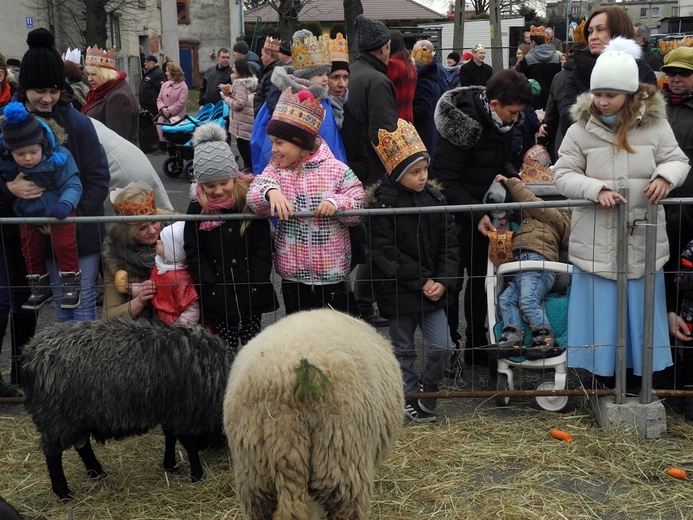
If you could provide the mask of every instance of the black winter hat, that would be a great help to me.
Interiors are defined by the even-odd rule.
[[[16,102],[12,102],[4,107],[4,118],[1,127],[5,148],[10,151],[36,144],[42,144],[44,141],[44,131],[40,124],[34,116],[26,110],[23,104]]]
[[[240,40],[235,43],[232,48],[232,52],[237,52],[244,55],[248,54],[249,50],[249,47],[246,41]]]
[[[19,79],[19,84],[22,90],[43,88],[52,89],[63,89],[65,82],[65,70],[63,61],[55,46],[54,35],[44,28],[38,28],[28,33],[27,42],[29,49],[24,55],[21,62],[21,73]]]
[[[386,43],[391,38],[389,29],[380,21],[369,18],[361,14],[357,16],[354,24],[358,51],[365,52],[377,49]]]
[[[291,48],[291,44],[290,41],[286,40],[282,40],[280,45],[280,49],[279,52],[284,55],[287,56],[292,56]]]

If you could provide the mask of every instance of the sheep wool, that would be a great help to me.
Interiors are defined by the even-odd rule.
[[[225,343],[200,327],[190,327],[178,324],[171,325],[155,320],[120,318],[87,322],[56,323],[42,330],[23,349],[23,374],[25,406],[41,436],[42,449],[45,455],[53,490],[60,499],[72,497],[62,467],[62,452],[74,445],[91,478],[106,475],[91,449],[90,436],[99,442],[141,434],[158,425],[162,426],[166,437],[165,470],[175,471],[175,443],[178,438],[187,451],[193,482],[203,477],[199,454],[222,430],[222,407],[228,372]]]
[[[239,352],[232,367],[224,401],[224,426],[232,456],[236,488],[244,515],[251,519],[297,519],[320,518],[327,511],[329,518],[368,519],[376,467],[389,453],[401,430],[404,404],[401,372],[389,342],[363,321],[335,311],[322,309],[293,314],[266,328]]]

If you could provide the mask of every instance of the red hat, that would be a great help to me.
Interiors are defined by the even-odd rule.
[[[467,51],[462,54],[462,59],[468,61],[472,59],[473,57],[472,53],[468,51]]]

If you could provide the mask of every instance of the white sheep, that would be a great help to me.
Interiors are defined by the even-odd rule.
[[[242,349],[232,365],[224,401],[224,428],[227,435],[233,463],[236,487],[243,512],[251,519],[302,519],[319,518],[326,512],[329,519],[367,519],[369,515],[376,466],[386,457],[401,431],[404,404],[401,372],[390,343],[367,324],[350,316],[331,310],[314,310],[290,315],[264,330]]]

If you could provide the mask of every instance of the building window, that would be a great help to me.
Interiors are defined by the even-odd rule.
[[[111,38],[112,46],[115,50],[121,50],[120,18],[121,13],[113,11],[109,14],[110,28],[110,34]]]
[[[189,15],[189,11],[188,0],[176,0],[177,14],[178,20],[178,24],[189,24],[190,22]]]
[[[651,17],[652,16],[653,18],[659,16],[659,7],[652,7]]]
[[[640,11],[640,17],[643,18],[647,17],[647,8],[641,8]]]

